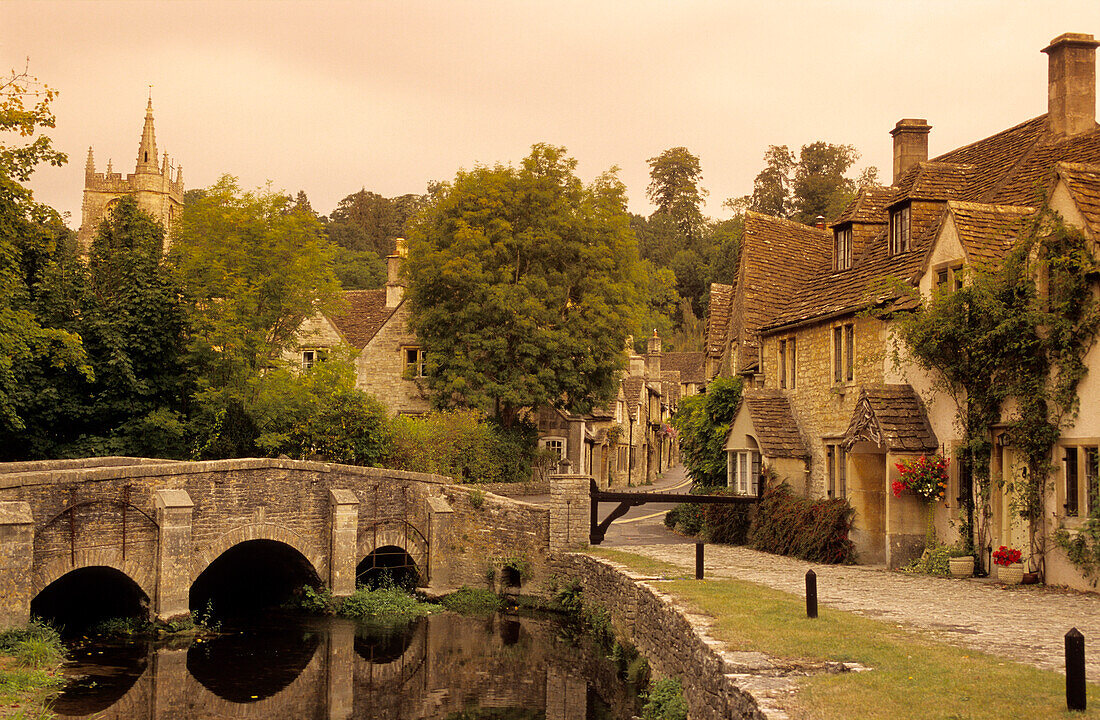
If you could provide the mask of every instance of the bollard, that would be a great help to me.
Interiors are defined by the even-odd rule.
[[[807,617],[812,619],[818,617],[817,596],[817,575],[812,569],[807,571],[805,579],[806,585],[806,607]]]
[[[1066,690],[1067,709],[1072,710],[1086,710],[1085,650],[1083,634],[1074,627],[1065,636]]]
[[[699,580],[703,579],[704,573],[704,543],[700,542],[696,542],[696,555],[695,578]]]

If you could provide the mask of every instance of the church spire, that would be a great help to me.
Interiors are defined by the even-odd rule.
[[[91,146],[89,146],[88,154],[85,168],[86,174],[95,174],[95,166],[94,159],[93,150]]]
[[[152,101],[150,96],[147,106],[142,137],[139,148],[135,173],[159,173],[154,129]]]

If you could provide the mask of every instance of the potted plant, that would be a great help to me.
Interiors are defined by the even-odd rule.
[[[997,571],[998,580],[1007,584],[1020,584],[1023,577],[1023,566],[1021,562],[1022,555],[1020,550],[1002,545],[992,553],[993,562],[998,566]]]
[[[960,546],[956,546],[949,549],[948,554],[948,560],[950,573],[952,577],[966,578],[973,576],[975,565],[975,557],[972,551]]]

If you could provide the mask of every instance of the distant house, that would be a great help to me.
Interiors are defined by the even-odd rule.
[[[811,497],[844,497],[856,508],[854,539],[861,561],[899,566],[921,552],[925,533],[924,506],[917,498],[890,492],[897,460],[938,451],[953,457],[947,498],[935,507],[935,525],[939,538],[951,541],[975,491],[961,454],[954,404],[928,376],[895,352],[897,346],[889,314],[869,314],[871,308],[900,313],[912,307],[896,283],[919,289],[926,298],[936,287],[960,288],[970,266],[996,267],[1014,244],[1021,222],[1046,205],[1096,241],[1100,225],[1100,132],[1095,119],[1095,41],[1091,35],[1064,34],[1049,44],[1048,113],[929,160],[929,124],[921,119],[901,119],[893,130],[894,161],[892,186],[864,188],[826,232],[749,213],[735,286],[713,286],[707,348],[708,378],[718,373],[745,377],[747,391],[727,439],[730,485],[751,493],[765,466]],[[1063,430],[1044,508],[1045,531],[1079,531],[1096,499],[1100,459],[1100,353],[1094,348],[1085,359],[1091,371],[1079,387],[1082,409],[1073,427]],[[990,548],[1003,544],[1027,548],[1026,538],[1010,510],[1011,500],[998,488],[991,501],[994,515],[981,560],[988,565]],[[1080,571],[1049,543],[1044,561],[1047,582],[1086,587]],[[996,428],[992,437],[994,486],[1011,478],[1020,456]]]
[[[421,415],[430,409],[424,378],[424,353],[416,337],[407,327],[408,309],[404,301],[404,285],[400,270],[405,254],[404,240],[399,238],[395,254],[388,257],[388,281],[384,289],[345,291],[346,310],[331,316],[318,313],[303,322],[296,335],[296,348],[284,358],[307,367],[318,361],[330,350],[343,343],[355,350],[356,386],[381,400],[391,412],[398,414]]]

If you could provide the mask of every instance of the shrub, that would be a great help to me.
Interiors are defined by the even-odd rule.
[[[392,436],[385,460],[386,467],[446,475],[465,483],[513,482],[529,480],[536,446],[536,436],[533,428],[525,425],[507,431],[474,410],[434,412],[419,418],[399,416],[392,421]]]
[[[0,631],[0,652],[14,657],[18,665],[37,669],[56,664],[65,658],[58,631],[46,623],[34,620],[25,627],[19,628],[11,628]]]
[[[665,678],[653,684],[648,694],[642,713],[643,720],[687,720],[687,710],[686,703],[683,697],[683,689],[680,680],[676,678]]]
[[[934,545],[926,550],[921,557],[901,569],[906,572],[927,574],[937,576],[950,576],[950,570],[949,557],[951,557],[950,549],[944,545]]]
[[[716,486],[725,484],[727,459],[724,444],[729,428],[740,402],[742,391],[742,379],[716,378],[707,386],[706,393],[683,398],[671,422],[680,435],[681,456],[690,477],[699,485]]]
[[[708,504],[700,506],[701,512],[702,537],[706,542],[739,545],[745,544],[751,523],[756,511],[752,505],[740,504]],[[732,495],[733,491],[726,488],[718,488],[712,490],[707,494]]]
[[[828,563],[854,563],[855,551],[849,537],[854,511],[845,499],[832,499],[812,501],[794,495],[786,482],[766,489],[747,535],[748,544],[755,549],[782,555],[789,555],[813,562]]]
[[[420,601],[396,588],[380,588],[375,590],[359,587],[354,594],[344,599],[337,608],[337,613],[343,617],[357,618],[380,617],[400,619],[410,619],[430,614],[438,609],[437,605]]]
[[[490,614],[500,609],[503,603],[501,597],[487,589],[476,589],[463,586],[457,591],[442,598],[441,603],[446,610],[469,615],[479,615]]]

